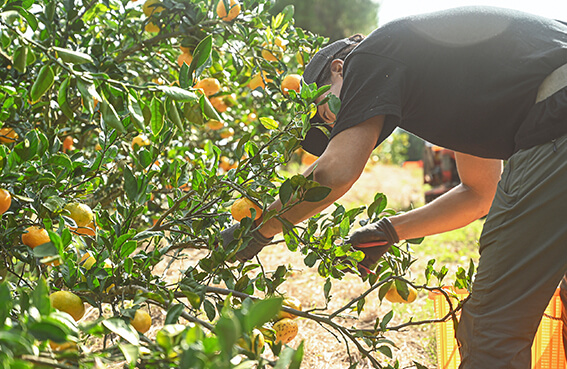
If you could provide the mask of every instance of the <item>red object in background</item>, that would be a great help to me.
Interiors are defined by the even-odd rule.
[[[456,167],[455,155],[453,151],[438,146],[426,145],[424,149],[423,159],[424,183],[431,185],[431,190],[425,192],[425,202],[427,203],[447,192],[461,182]]]

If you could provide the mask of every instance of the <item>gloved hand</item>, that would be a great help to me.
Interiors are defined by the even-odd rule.
[[[358,268],[362,277],[366,276],[370,270],[390,248],[394,244],[399,242],[399,236],[388,218],[384,217],[377,222],[369,224],[353,232],[346,242],[350,243],[355,249],[363,251],[365,255],[364,259],[358,263]]]
[[[235,256],[240,262],[246,261],[251,259],[255,256],[267,245],[273,240],[273,237],[267,238],[261,235],[259,231],[255,230],[249,234],[253,237],[248,243],[245,248],[238,251]],[[234,232],[240,227],[240,223],[237,223],[221,232],[221,236],[223,241],[223,245],[227,246],[235,239]]]

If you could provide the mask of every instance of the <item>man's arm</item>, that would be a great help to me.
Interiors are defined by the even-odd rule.
[[[282,216],[291,223],[296,224],[322,211],[341,197],[348,191],[360,176],[369,157],[374,149],[382,129],[384,116],[376,116],[362,123],[341,132],[332,139],[325,151],[303,174],[307,177],[312,171],[314,180],[324,186],[331,188],[330,194],[323,200],[319,202],[303,202],[293,207]],[[276,219],[272,218],[262,225],[259,231],[264,236],[269,238],[281,232],[281,223]],[[282,205],[279,200],[270,205],[269,209],[281,209]]]
[[[429,204],[406,213],[389,218],[399,236],[400,239],[411,239],[444,232],[462,227],[487,214],[491,206],[502,171],[502,161],[495,159],[486,159],[460,153],[456,153],[457,168],[461,179],[461,184],[455,187]]]

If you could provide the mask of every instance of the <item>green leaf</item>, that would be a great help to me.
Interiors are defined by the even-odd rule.
[[[94,103],[93,98],[100,102],[102,99],[96,89],[95,85],[91,82],[81,78],[77,78],[77,87],[83,99],[83,103],[89,113],[89,114],[93,114],[94,110]]]
[[[282,10],[281,14],[283,14],[283,22],[286,23],[290,22],[293,18],[295,9],[294,10],[294,5],[288,5]]]
[[[178,77],[180,87],[184,89],[186,89],[192,86],[192,82],[190,72],[189,74],[189,70],[190,66],[185,63],[182,64],[179,74],[179,79]]]
[[[209,300],[205,300],[203,304],[203,308],[204,308],[206,314],[209,321],[213,321],[216,316],[216,310],[213,303],[212,304]]]
[[[292,195],[293,191],[293,190],[290,179],[286,179],[279,189],[279,197],[282,204],[282,205],[286,205],[289,201]]]
[[[122,259],[123,259],[130,255],[136,250],[137,246],[137,242],[132,240],[131,240],[124,243],[121,248],[120,255]]]
[[[279,125],[279,123],[273,119],[268,117],[261,117],[259,118],[261,123],[266,129],[270,130],[277,129]]]
[[[381,322],[380,323],[380,327],[382,331],[386,331],[387,326],[393,317],[394,312],[392,311],[394,310],[390,310],[383,318]]]
[[[31,87],[30,96],[32,103],[37,103],[44,94],[50,89],[54,82],[54,74],[53,70],[50,65],[44,65],[40,70],[36,79]]]
[[[34,32],[38,29],[38,22],[34,15],[30,12],[23,8],[18,6],[13,7],[17,9],[21,16],[26,19],[26,20]]]
[[[38,152],[40,142],[37,133],[38,132],[34,130],[29,132],[25,139],[19,142],[14,148],[14,150],[19,156],[23,161],[27,161],[35,157]]]
[[[428,369],[427,367],[415,361],[413,361],[414,366],[415,364],[416,369]]]
[[[116,334],[124,339],[128,342],[134,345],[139,345],[139,335],[131,325],[127,323],[123,320],[119,318],[110,318],[102,321],[102,325],[112,332]]]
[[[374,198],[374,200],[368,207],[367,211],[368,217],[372,219],[373,218],[377,216],[386,208],[387,204],[387,200],[386,196],[382,193],[377,193]]]
[[[173,86],[167,86],[163,85],[156,88],[165,93],[165,95],[169,97],[174,100],[182,102],[194,102],[198,101],[200,97],[195,92],[184,89],[179,87]]]
[[[386,356],[390,358],[394,357],[393,356],[391,348],[388,346],[384,346],[386,345],[378,347],[378,351],[379,351]]]
[[[62,111],[69,119],[73,119],[74,115],[68,101],[68,92],[70,81],[70,77],[67,77],[61,84],[58,93],[58,103]]]
[[[289,369],[300,369],[302,360],[304,355],[304,341],[302,341],[295,351],[292,357],[292,361],[289,366]]]
[[[131,202],[134,202],[138,194],[138,183],[136,179],[129,168],[125,166],[123,171],[124,173],[124,189],[126,194],[128,198]]]
[[[280,310],[282,305],[283,299],[279,297],[274,298],[270,298],[263,300],[259,300],[254,302],[245,318],[245,330],[250,331],[254,328],[262,326],[265,323],[271,320]]]
[[[179,113],[176,103],[172,100],[168,98],[166,101],[167,111],[169,119],[176,125],[178,129],[182,130],[184,129],[183,122]]]
[[[156,335],[156,343],[160,346],[167,351],[171,351],[174,346],[178,344],[181,338],[182,333],[186,330],[187,326],[180,324],[166,324]]]
[[[213,41],[212,39],[212,35],[209,35],[202,39],[199,43],[195,49],[193,55],[193,59],[189,68],[189,76],[193,76],[194,80],[198,78],[204,69],[210,62],[211,58]]]
[[[32,297],[33,305],[37,308],[41,315],[49,315],[51,308],[50,300],[48,296],[48,287],[46,282],[44,278],[38,280],[36,287],[32,291]]]
[[[140,130],[143,130],[144,126],[144,119],[142,110],[140,106],[136,97],[132,93],[128,93],[128,110],[130,114],[131,119],[135,127]]]
[[[316,186],[318,187],[313,187],[309,189],[305,192],[304,199],[305,201],[312,202],[317,202],[321,201],[327,197],[331,191],[331,188],[323,186]]]
[[[5,320],[10,314],[13,303],[10,290],[6,283],[0,283],[0,304],[3,308],[0,311],[0,326],[4,326]]]
[[[154,97],[151,102],[150,108],[151,110],[151,125],[152,133],[157,136],[161,131],[163,127],[164,123],[164,119],[162,111],[163,109],[161,101]]]
[[[134,368],[135,366],[140,353],[140,348],[136,345],[132,345],[120,343],[118,343],[118,346],[127,362],[130,367],[130,368]]]
[[[318,259],[317,254],[313,252],[311,252],[305,257],[304,262],[306,266],[310,267],[310,268],[314,266]]]
[[[223,121],[222,119],[216,110],[212,105],[210,101],[206,96],[202,95],[200,101],[200,105],[202,108],[202,110],[206,117],[210,120],[216,120],[221,122]]]
[[[19,47],[18,47],[15,52],[13,58],[13,62],[14,68],[20,72],[21,73],[25,73],[27,64],[27,61],[28,47],[24,45],[23,45]]]
[[[329,98],[328,105],[332,113],[336,115],[337,117],[340,109],[341,103],[340,99],[335,95],[333,94],[329,94]]]
[[[215,329],[221,348],[221,354],[226,358],[232,358],[232,351],[233,347],[237,340],[241,335],[241,327],[239,322],[232,311],[224,311],[216,324]]]
[[[53,48],[57,53],[58,57],[64,62],[74,64],[92,63],[93,61],[91,56],[85,53],[77,51],[62,48],[53,46]]]
[[[58,249],[56,247],[52,242],[49,242],[38,246],[33,249],[33,255],[38,258],[41,258],[51,256],[59,255]]]
[[[173,305],[168,309],[164,324],[166,325],[169,324],[177,324],[179,318],[183,312],[184,310],[184,305],[182,304],[177,304]]]
[[[339,226],[339,235],[344,238],[345,237],[349,234],[350,228],[350,221],[348,217],[345,217],[341,222]]]
[[[58,343],[61,343],[66,341],[69,330],[63,323],[57,320],[50,318],[45,318],[40,321],[34,323],[29,326],[29,333],[35,338],[40,341],[51,340]]]
[[[326,300],[329,301],[330,297],[331,297],[330,292],[332,287],[332,283],[330,278],[327,278],[324,287],[324,295]]]
[[[104,99],[100,104],[101,104],[100,108],[102,116],[103,121],[107,128],[108,129],[112,128],[116,130],[121,133],[126,133],[124,126],[113,105],[109,103]]]

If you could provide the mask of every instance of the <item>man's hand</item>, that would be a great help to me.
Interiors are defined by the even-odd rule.
[[[235,256],[239,261],[243,262],[251,259],[255,256],[267,245],[272,241],[273,237],[267,238],[262,235],[256,230],[250,233],[252,239],[248,243],[245,248],[238,251]],[[240,228],[240,223],[237,223],[232,226],[221,232],[223,242],[223,246],[227,246],[235,239],[234,232]]]
[[[365,257],[362,261],[358,263],[358,268],[362,277],[367,275],[371,269],[390,248],[394,244],[400,241],[396,231],[388,218],[384,217],[377,222],[362,227],[354,232],[349,238],[347,242],[352,244],[353,248],[364,252]]]

